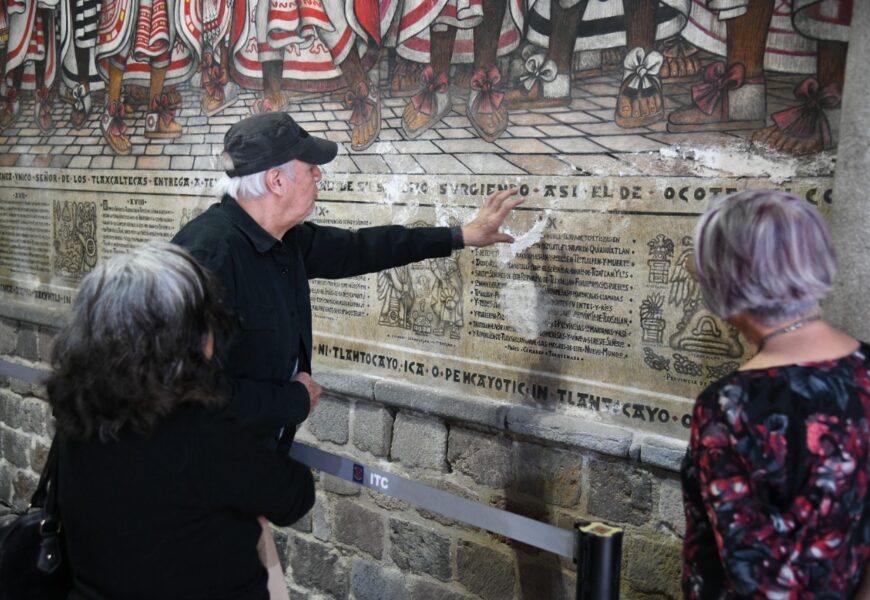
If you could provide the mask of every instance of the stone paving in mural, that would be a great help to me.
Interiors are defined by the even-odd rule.
[[[408,99],[384,97],[381,105],[383,124],[378,141],[362,152],[350,152],[349,112],[339,98],[329,101],[314,97],[291,103],[287,110],[308,130],[343,144],[345,149],[329,169],[341,173],[452,174],[646,176],[696,175],[696,166],[658,158],[673,158],[680,148],[716,147],[718,152],[731,148],[748,160],[749,140],[754,130],[731,130],[697,133],[668,133],[666,119],[648,126],[623,128],[614,123],[614,99],[620,89],[621,71],[573,81],[571,105],[564,107],[510,110],[508,130],[492,143],[479,138],[465,114],[465,99],[455,97],[451,113],[416,139],[407,141],[402,134],[402,113]],[[215,154],[220,151],[224,133],[232,123],[250,114],[258,98],[258,91],[240,91],[238,102],[212,117],[201,115],[201,89],[180,85],[182,105],[175,118],[183,127],[182,137],[172,140],[149,140],[144,137],[144,112],[138,111],[126,120],[133,146],[131,156],[119,156],[103,141],[96,110],[80,128],[69,127],[71,106],[56,101],[53,116],[59,125],[51,135],[42,134],[33,121],[34,98],[23,97],[20,119],[0,134],[0,166],[88,169],[134,169],[219,170]],[[768,114],[794,106],[794,89],[805,76],[768,73]],[[692,82],[664,85],[665,113],[689,105]],[[831,175],[833,163],[829,158],[820,165],[809,159],[813,175]],[[739,175],[745,165],[729,165],[727,175]],[[762,149],[754,154],[778,159]],[[783,156],[783,163],[794,160]],[[717,174],[707,169],[705,175]]]

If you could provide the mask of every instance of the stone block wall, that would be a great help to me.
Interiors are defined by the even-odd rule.
[[[348,372],[316,371],[314,376],[329,389],[296,438],[301,441],[466,498],[568,529],[579,519],[601,520],[624,527],[622,598],[679,598],[680,553],[683,518],[677,469],[684,447],[678,442],[522,406],[501,404],[479,398],[446,396],[430,388],[417,388]],[[275,530],[292,599],[441,600],[574,599],[577,572],[571,561],[469,526],[325,474],[317,475],[318,498],[313,510],[292,527]],[[6,371],[0,378],[0,511],[26,508],[44,462],[53,430],[43,388]],[[0,361],[45,369],[58,320],[50,315],[37,321],[4,306],[0,320]]]
[[[0,513],[10,509],[20,510],[27,507],[47,457],[53,429],[44,386],[10,375],[0,375]],[[43,361],[47,361],[52,337],[56,329],[50,325],[39,325],[11,318],[0,317],[0,358],[20,365],[47,368]]]
[[[677,469],[683,450],[680,443],[612,428],[595,435],[596,425],[588,423],[572,432],[568,416],[556,431],[560,416],[548,414],[535,419],[531,408],[504,406],[477,407],[475,422],[463,420],[447,398],[430,389],[410,389],[402,398],[395,384],[341,372],[314,373],[331,387],[296,439],[317,447],[476,501],[568,529],[579,519],[601,520],[624,527],[622,598],[679,598],[680,555],[684,522]],[[416,599],[574,599],[577,573],[571,561],[458,522],[327,475],[319,477],[317,506],[309,517],[280,533],[289,551],[287,574],[290,587],[299,598]],[[330,558],[318,566],[293,552],[304,551]],[[377,394],[381,385],[389,387],[389,393]],[[493,414],[502,415],[500,428]]]

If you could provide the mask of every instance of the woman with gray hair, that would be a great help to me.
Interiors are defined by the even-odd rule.
[[[707,387],[696,400],[688,450],[682,468],[686,529],[684,541],[683,591],[686,598],[853,598],[858,591],[870,554],[870,423],[870,347],[827,324],[820,316],[819,302],[830,289],[835,269],[832,245],[820,215],[803,200],[782,192],[751,190],[713,200],[695,228],[694,270],[708,309],[735,326],[758,351],[745,365]]]
[[[75,582],[71,600],[110,598],[143,599],[198,598],[268,600],[267,575],[256,546],[261,533],[260,514],[280,525],[290,525],[312,508],[314,499],[313,478],[307,467],[266,449],[222,410],[224,396],[217,363],[213,359],[215,338],[224,334],[227,321],[212,279],[184,249],[165,242],[153,242],[100,264],[83,279],[73,304],[70,321],[57,336],[52,353],[53,372],[46,384],[58,431],[58,497],[69,562]]]

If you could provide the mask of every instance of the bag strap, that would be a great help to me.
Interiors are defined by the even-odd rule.
[[[52,509],[48,514],[54,514],[57,506],[57,487],[56,483],[58,478],[58,448],[59,444],[56,434],[52,441],[46,461],[44,466],[37,486],[31,498],[31,507],[44,508],[48,508],[46,502],[48,501]]]
[[[64,563],[62,543],[60,539],[61,527],[60,514],[58,508],[58,475],[59,465],[58,456],[60,443],[56,434],[52,442],[39,482],[31,500],[31,507],[42,508],[43,518],[39,525],[40,542],[37,557],[37,569],[47,574],[55,574]]]

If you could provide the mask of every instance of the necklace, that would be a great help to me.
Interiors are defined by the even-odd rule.
[[[759,344],[758,351],[761,351],[769,340],[778,336],[793,332],[812,322],[817,321],[821,319],[821,315],[815,314],[800,319],[786,326],[777,329],[763,336]]]

